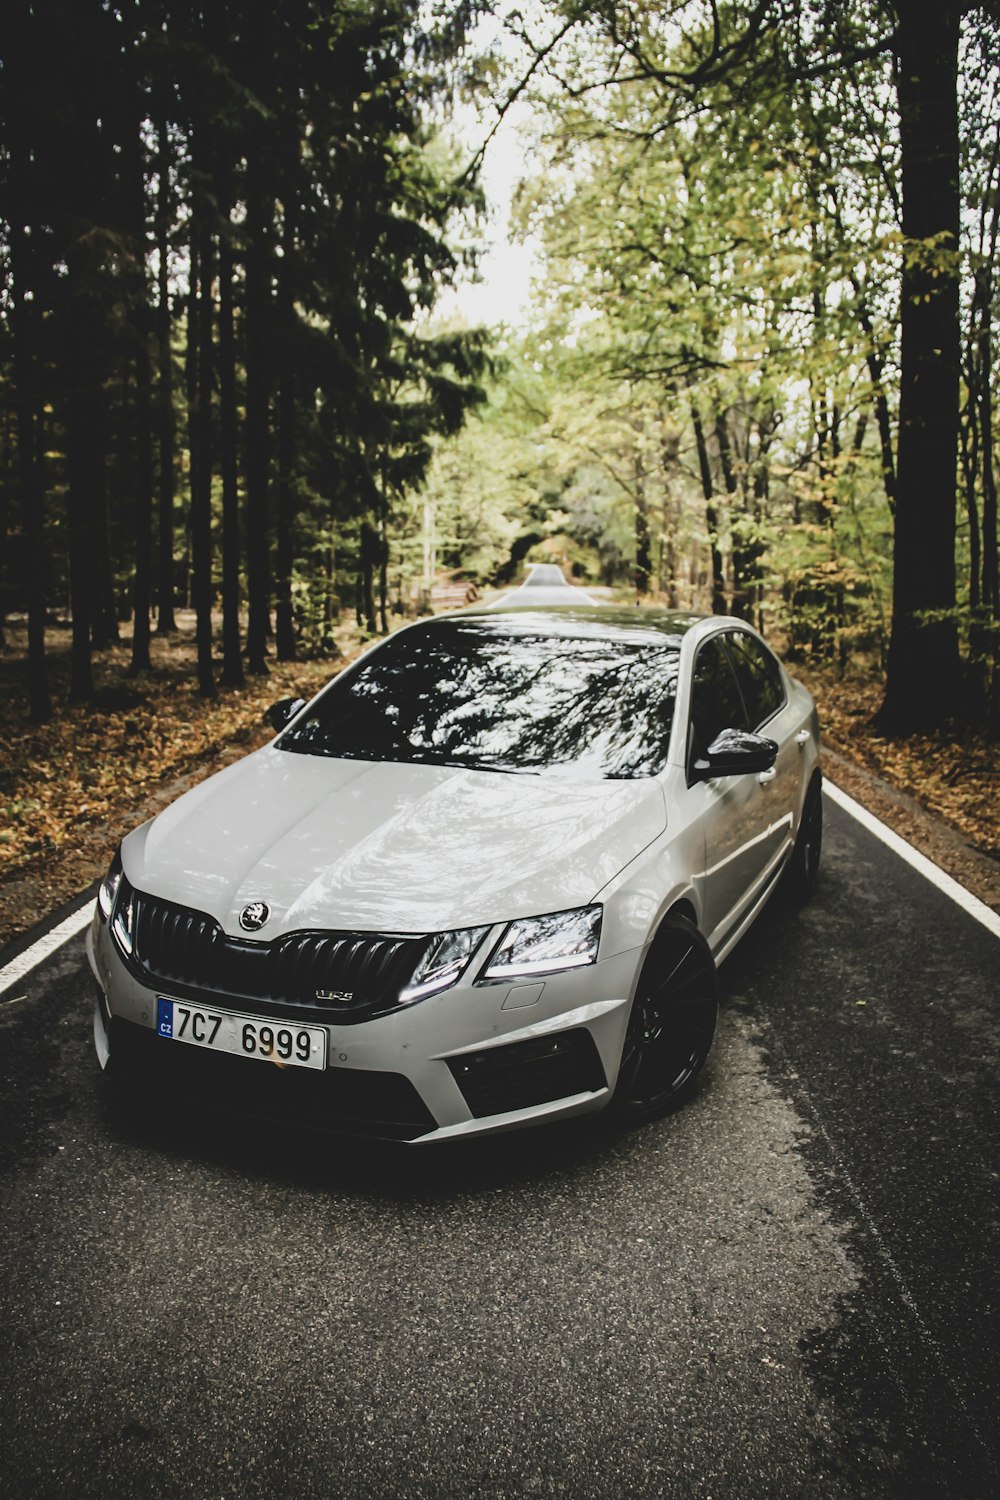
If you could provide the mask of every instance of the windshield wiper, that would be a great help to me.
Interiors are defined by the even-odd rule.
[[[331,747],[319,741],[285,737],[278,742],[277,748],[297,753],[333,758],[368,761],[373,763],[420,764],[500,774],[540,775],[544,767],[517,765],[505,762],[489,762],[451,757],[421,752],[412,748],[364,747]]]
[[[498,762],[491,763],[461,759],[441,758],[429,758],[423,759],[419,763],[438,765],[467,770],[482,771],[503,774],[532,775],[540,775],[540,769],[533,767],[528,767]]]

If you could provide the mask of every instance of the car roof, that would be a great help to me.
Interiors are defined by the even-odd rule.
[[[479,602],[456,614],[464,620],[487,618],[493,622],[483,633],[494,635],[604,639],[680,647],[682,637],[694,627],[715,617],[699,613],[663,609],[658,607],[610,605],[570,582],[557,564],[534,563],[521,584],[489,602]]]
[[[658,608],[605,606],[597,604],[545,605],[535,609],[519,600],[517,604],[480,605],[423,620],[408,629],[428,628],[434,630],[458,626],[490,636],[527,637],[549,636],[566,638],[618,640],[622,642],[680,646],[681,639],[690,629],[713,617]]]

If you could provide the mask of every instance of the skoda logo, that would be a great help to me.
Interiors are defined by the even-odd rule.
[[[270,913],[268,905],[262,901],[255,901],[246,905],[239,914],[239,924],[244,930],[252,932],[258,931],[268,920]]]

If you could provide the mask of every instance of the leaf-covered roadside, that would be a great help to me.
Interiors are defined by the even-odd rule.
[[[872,718],[881,703],[882,681],[876,676],[852,676],[840,681],[833,670],[796,668],[796,672],[817,698],[824,741],[843,756],[871,770],[895,788],[915,798],[926,810],[952,824],[974,850],[1000,862],[1000,772],[995,739],[966,727],[930,735],[914,735],[900,739],[883,737],[872,728]]]
[[[179,780],[188,786],[263,743],[274,733],[262,717],[267,707],[282,696],[315,693],[361,646],[356,629],[346,627],[338,634],[339,657],[271,665],[267,677],[248,678],[245,687],[220,690],[214,701],[200,698],[192,671],[194,656],[193,618],[181,617],[181,634],[152,641],[153,672],[125,681],[129,642],[95,654],[97,703],[60,708],[49,724],[35,728],[26,723],[23,663],[12,655],[0,663],[0,947],[101,876],[121,836],[175,796]],[[67,668],[64,654],[55,657],[57,673]]]

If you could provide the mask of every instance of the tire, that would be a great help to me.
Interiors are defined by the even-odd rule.
[[[785,884],[789,895],[795,902],[806,902],[814,892],[818,879],[822,849],[823,813],[821,777],[815,774],[807,791],[796,839],[786,873]]]
[[[611,1109],[625,1123],[637,1124],[659,1118],[684,1104],[691,1096],[712,1044],[718,1011],[716,969],[708,944],[693,922],[677,913],[666,917],[644,962],[633,1002]]]

